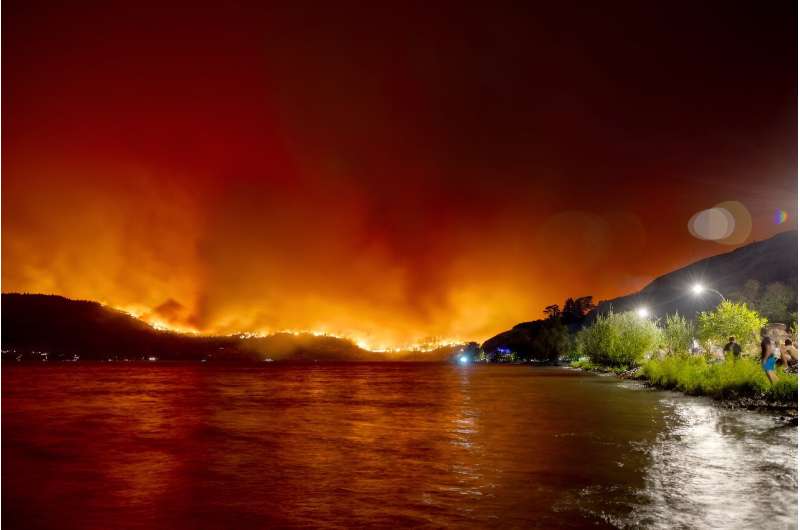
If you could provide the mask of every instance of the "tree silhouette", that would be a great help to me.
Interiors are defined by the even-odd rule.
[[[574,323],[582,321],[587,314],[597,307],[593,302],[593,296],[584,296],[573,299],[571,297],[565,300],[561,316],[562,321],[566,323]]]
[[[575,299],[575,306],[578,314],[582,317],[586,316],[590,312],[596,308],[596,306],[593,302],[593,296],[584,296],[579,298]]]
[[[547,317],[549,319],[555,319],[561,317],[561,311],[558,304],[553,304],[546,307],[543,312]]]

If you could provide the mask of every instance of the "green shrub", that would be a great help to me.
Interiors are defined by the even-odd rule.
[[[747,304],[732,302],[727,300],[720,303],[716,310],[708,312],[702,312],[698,317],[697,330],[699,338],[708,349],[711,344],[724,344],[729,336],[735,336],[745,351],[754,351],[758,341],[759,330],[766,325],[767,319],[763,318],[759,313],[748,308]]]
[[[663,342],[669,354],[686,354],[690,351],[694,334],[694,324],[676,312],[674,315],[667,315],[664,323],[663,334]]]
[[[592,362],[587,358],[582,358],[574,360],[570,363],[570,367],[586,370],[597,370],[601,369],[601,367]]]
[[[729,358],[723,362],[709,363],[704,356],[672,356],[659,360],[651,360],[643,365],[642,372],[651,383],[662,388],[679,390],[691,395],[706,395],[716,398],[729,398],[739,396],[758,396],[763,394],[768,398],[783,402],[793,402],[797,400],[797,375],[779,372],[779,382],[772,386],[757,361],[753,359],[734,360]]]
[[[576,337],[576,349],[580,355],[584,355],[590,358],[594,362],[600,362],[607,361],[603,363],[608,365],[606,352],[610,351],[612,347],[612,337],[613,333],[610,318],[609,316],[600,314],[591,325],[579,331]]]
[[[759,312],[771,322],[779,322],[786,323],[791,320],[791,308],[796,305],[797,295],[796,290],[777,281],[766,286],[764,293],[756,306]]]
[[[594,323],[579,332],[577,338],[578,345],[576,349],[582,354],[587,355],[594,364],[615,367],[630,367],[641,361],[647,353],[652,352],[659,344],[661,340],[661,331],[653,321],[641,318],[632,312],[624,312],[598,316]]]
[[[578,361],[585,356],[583,349],[583,343],[579,339],[578,334],[569,334],[568,345],[566,355],[567,359],[573,362]]]

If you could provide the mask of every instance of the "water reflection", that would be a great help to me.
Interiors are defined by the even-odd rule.
[[[797,428],[783,424],[768,415],[721,409],[709,401],[670,394],[662,402],[669,416],[668,429],[660,435],[652,450],[652,462],[647,478],[649,502],[640,514],[648,523],[662,527],[763,528],[797,527]]]
[[[778,428],[771,417],[719,410],[703,400],[629,388],[615,380],[563,370],[512,366],[463,366],[412,364],[275,365],[252,367],[197,365],[78,366],[15,366],[3,369],[3,515],[11,528],[251,528],[454,527],[458,528],[599,527],[695,527],[778,526],[796,520],[796,428]]]

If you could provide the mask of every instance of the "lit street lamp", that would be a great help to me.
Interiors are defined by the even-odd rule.
[[[697,283],[692,286],[691,291],[696,296],[702,295],[701,294],[706,291],[710,291],[715,293],[720,297],[722,301],[726,301],[726,299],[718,290],[704,286],[699,283]]]

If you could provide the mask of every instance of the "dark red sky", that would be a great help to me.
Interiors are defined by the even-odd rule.
[[[577,7],[566,3],[466,9],[463,2],[433,7],[403,1],[380,9],[357,4],[311,2],[305,7],[168,7],[138,3],[50,4],[6,1],[3,6],[2,290],[46,292],[99,300],[177,326],[204,331],[310,329],[354,336],[375,345],[400,345],[432,336],[480,340],[517,322],[540,317],[543,306],[582,294],[604,299],[638,289],[658,274],[731,247],[692,238],[686,223],[695,212],[732,199],[745,205],[753,219],[751,241],[797,226],[796,6],[792,2],[730,3],[636,2]],[[776,227],[772,215],[777,207],[789,211],[789,222]]]

